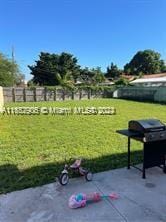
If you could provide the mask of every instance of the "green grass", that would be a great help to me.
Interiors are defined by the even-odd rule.
[[[60,171],[65,161],[69,162],[70,158],[83,157],[85,160],[85,165],[95,172],[126,166],[127,162],[126,154],[127,150],[127,142],[126,138],[116,133],[117,129],[127,128],[128,121],[132,119],[151,118],[156,118],[166,122],[166,106],[157,104],[143,103],[130,101],[111,99],[98,99],[94,100],[53,102],[23,103],[7,104],[7,106],[52,106],[56,107],[95,106],[114,106],[117,111],[117,115],[107,116],[101,116],[97,115],[91,116],[78,115],[62,116],[56,115],[14,116],[0,115],[0,127],[1,131],[0,138],[0,193],[3,193],[34,186],[45,184],[53,181]],[[141,162],[141,144],[132,141],[133,158],[136,163]]]

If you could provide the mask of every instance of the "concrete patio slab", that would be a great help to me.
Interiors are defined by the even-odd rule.
[[[166,191],[165,187],[166,181],[166,175],[162,173],[161,169],[157,168],[154,168],[147,170],[147,179],[141,179],[141,173],[135,169],[128,170],[125,168],[119,169],[95,174],[92,182],[87,182],[82,178],[71,179],[69,184],[64,187],[56,183],[45,185],[41,187],[32,188],[14,192],[4,195],[0,195],[0,222],[59,222],[59,221],[63,222],[69,221],[76,222],[88,221],[121,222],[125,221],[138,222],[140,221],[145,222],[166,222]],[[119,194],[119,199],[115,200],[104,200],[98,203],[90,204],[84,208],[78,209],[68,209],[68,198],[74,193],[79,193],[81,192],[89,193],[92,192],[99,192],[102,194],[108,194],[112,192]]]

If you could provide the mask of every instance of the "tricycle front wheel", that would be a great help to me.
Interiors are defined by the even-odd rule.
[[[68,173],[62,173],[59,177],[59,181],[62,186],[63,184],[63,186],[68,184],[69,180],[69,176]]]

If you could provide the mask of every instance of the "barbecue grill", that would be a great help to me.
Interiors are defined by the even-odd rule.
[[[160,120],[154,119],[147,119],[143,120],[133,120],[129,121],[128,125],[128,129],[121,130],[117,130],[117,133],[119,133],[128,137],[128,168],[129,170],[131,165],[132,166],[142,171],[142,177],[144,178],[146,177],[145,173],[145,169],[156,166],[158,166],[162,168],[164,173],[166,173],[166,165],[165,161],[166,151],[166,125],[161,122]],[[143,143],[143,165],[142,169],[139,168],[131,164],[130,157],[130,139],[134,139]]]

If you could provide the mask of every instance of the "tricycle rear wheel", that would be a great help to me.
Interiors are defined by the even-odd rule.
[[[87,181],[92,181],[93,176],[92,172],[88,171],[85,175],[86,182]]]

